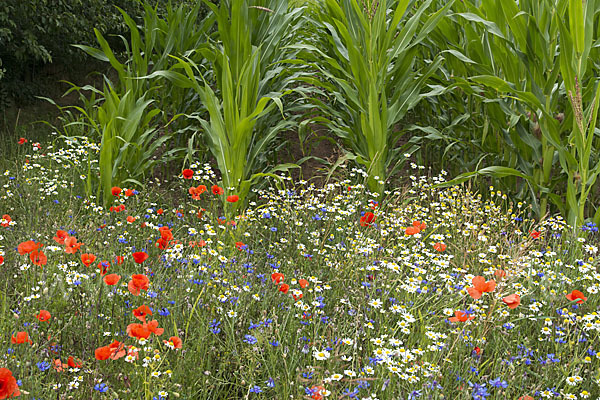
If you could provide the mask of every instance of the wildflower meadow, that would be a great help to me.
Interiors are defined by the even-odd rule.
[[[445,176],[425,177],[415,164],[410,186],[388,193],[384,202],[364,187],[365,170],[349,168],[345,179],[321,187],[288,178],[255,192],[256,197],[241,214],[225,218],[223,208],[236,197],[225,198],[209,165],[193,164],[167,184],[149,182],[143,189],[113,187],[109,210],[77,194],[74,188],[82,180],[79,169],[90,153],[99,150],[92,144],[71,140],[46,146],[24,143],[16,165],[1,174],[3,212],[1,223],[3,372],[0,396],[7,398],[19,393],[26,398],[147,398],[357,398],[361,399],[436,398],[589,398],[599,393],[598,340],[600,317],[596,310],[600,276],[595,268],[597,226],[589,223],[574,233],[560,217],[537,220],[528,218],[528,207],[497,191],[487,200],[462,188],[436,189]]]
[[[600,146],[596,124],[600,95],[598,54],[600,0],[404,1],[315,0],[307,3],[272,0],[175,1],[162,4],[142,0],[116,11],[118,33],[93,27],[94,42],[69,44],[101,74],[94,84],[67,83],[68,106],[54,98],[37,99],[51,104],[55,116],[37,124],[3,126],[0,163],[0,399],[62,400],[291,399],[423,400],[428,399],[600,399],[600,300],[598,183]]]

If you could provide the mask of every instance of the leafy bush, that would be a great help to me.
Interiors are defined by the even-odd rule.
[[[96,40],[94,28],[110,38],[111,44],[122,48],[122,42],[113,35],[124,34],[128,29],[117,7],[121,8],[135,19],[139,19],[144,9],[138,0],[57,0],[50,2],[46,0],[5,0],[0,3],[0,78],[2,85],[14,99],[20,101],[37,94],[28,88],[33,85],[32,81],[39,73],[40,67],[50,63],[60,66],[83,66],[84,54],[70,44],[94,44]],[[156,4],[161,3],[157,10],[162,13],[165,8],[165,2],[152,1]],[[175,0],[175,3],[191,2],[189,0]],[[28,83],[24,89],[22,82]]]

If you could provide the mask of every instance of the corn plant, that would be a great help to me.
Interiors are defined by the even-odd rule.
[[[518,2],[510,0],[503,2],[487,2],[477,3],[468,1],[457,5],[453,14],[454,28],[465,26],[463,36],[459,37],[446,26],[444,34],[465,44],[464,49],[456,48],[451,50],[461,62],[447,65],[453,68],[451,73],[457,73],[456,85],[467,92],[478,94],[485,104],[486,116],[486,125],[476,141],[486,154],[495,152],[500,165],[487,166],[476,174],[487,174],[498,177],[518,177],[528,184],[535,209],[539,215],[545,214],[549,198],[561,208],[560,196],[553,193],[559,180],[552,175],[556,139],[561,131],[560,123],[551,112],[559,108],[560,100],[559,86],[560,81],[557,48],[559,33],[558,21],[561,17],[561,9],[556,9],[554,0],[540,1],[527,0]],[[500,135],[496,149],[491,149],[486,144],[489,127]],[[474,174],[466,173],[453,182],[461,181]],[[541,193],[539,204],[536,198]]]
[[[109,62],[112,67],[118,74],[118,82],[114,87],[121,95],[129,91],[135,96],[147,95],[152,91],[154,96],[165,99],[163,106],[177,108],[181,112],[181,107],[186,101],[186,93],[175,87],[157,88],[154,82],[137,78],[145,76],[150,72],[167,69],[174,63],[170,55],[182,56],[198,48],[206,41],[206,37],[214,24],[214,17],[210,16],[200,20],[200,1],[192,10],[187,9],[182,3],[178,8],[173,8],[169,2],[166,8],[166,14],[164,18],[158,14],[157,7],[153,7],[144,1],[144,19],[140,30],[133,19],[125,12],[120,9],[123,19],[130,32],[129,41],[120,35],[125,47],[125,60],[121,61],[111,48],[104,36],[96,29],[95,32],[100,48],[95,48],[83,45],[74,45],[93,57],[102,61]]]
[[[110,186],[128,182],[142,185],[138,178],[149,176],[157,162],[153,153],[174,135],[165,131],[157,141],[158,117],[163,117],[162,128],[175,121],[174,114],[190,109],[197,109],[201,106],[194,98],[194,92],[170,85],[161,88],[156,81],[141,79],[150,72],[167,68],[176,62],[169,55],[182,55],[201,47],[214,23],[212,16],[199,20],[200,3],[190,10],[181,5],[175,9],[169,3],[166,8],[166,15],[163,19],[154,8],[147,3],[143,3],[145,14],[141,30],[129,15],[119,8],[124,21],[130,31],[130,40],[121,37],[126,50],[124,61],[115,53],[104,36],[99,31],[95,30],[99,48],[81,45],[74,45],[93,57],[109,63],[118,74],[118,82],[112,83],[105,77],[104,91],[95,90],[102,96],[98,101],[87,101],[88,107],[78,109],[88,122],[89,134],[101,140],[100,163],[100,179],[97,185],[98,195],[102,194],[105,205],[110,199]],[[193,144],[195,134],[188,138],[177,137],[180,144],[160,157],[163,162],[183,153],[186,149],[200,146]],[[96,185],[94,177],[89,175],[87,185],[88,194],[92,192],[92,186]],[[186,126],[173,129],[180,134],[189,131]],[[150,108],[151,103],[157,103],[165,112]],[[187,153],[190,158],[195,153],[193,149]],[[155,127],[149,126],[151,120]]]
[[[130,90],[121,97],[115,90],[107,85],[104,89],[104,103],[98,108],[97,119],[97,128],[102,135],[99,158],[100,175],[96,190],[97,198],[101,200],[106,207],[112,200],[111,187],[128,184],[142,187],[145,179],[151,174],[154,167],[159,161],[155,156],[155,152],[171,137],[167,134],[158,135],[157,129],[153,127],[153,119],[159,115],[161,111],[150,107],[153,101],[144,97],[136,98]],[[90,170],[88,176],[86,189],[89,195],[96,180]],[[175,155],[173,151],[162,155],[160,161],[166,162]]]
[[[564,172],[568,175],[566,198],[568,222],[573,226],[582,225],[586,216],[585,211],[590,191],[594,185],[600,171],[600,163],[592,164],[592,153],[597,153],[598,147],[594,145],[594,140],[600,102],[600,87],[599,80],[595,77],[585,81],[591,49],[598,37],[594,27],[594,21],[600,2],[596,0],[588,0],[585,4],[576,0],[568,0],[568,24],[564,20],[559,21],[561,34],[560,49],[560,68],[566,90],[572,110],[572,129],[567,142],[559,148],[560,161]],[[595,223],[600,223],[600,207],[598,207],[593,218]]]
[[[283,47],[293,41],[295,29],[299,26],[300,9],[288,10],[287,1],[273,0],[253,5],[244,0],[232,0],[231,2],[223,1],[219,7],[207,2],[216,17],[218,28],[215,40],[197,50],[212,65],[214,82],[205,76],[204,65],[199,65],[190,58],[176,58],[179,62],[168,70],[154,72],[146,78],[165,77],[179,87],[194,89],[206,111],[186,114],[189,119],[198,121],[203,129],[203,136],[212,154],[216,159],[226,193],[239,195],[240,201],[231,208],[236,210],[244,201],[251,186],[257,179],[294,166],[290,164],[276,166],[268,170],[263,169],[265,155],[279,132],[292,126],[294,122],[284,117],[281,97],[292,92],[287,88],[294,79],[294,74],[288,74],[281,63],[290,53]]]
[[[383,192],[388,169],[392,163],[402,158],[395,144],[399,136],[395,126],[425,95],[420,92],[428,78],[437,70],[443,57],[436,57],[418,71],[415,65],[419,45],[448,11],[453,2],[430,14],[425,14],[432,2],[427,0],[414,10],[410,1],[398,1],[361,4],[356,0],[326,0],[312,22],[315,28],[315,37],[323,39],[304,45],[303,58],[320,73],[314,78],[304,80],[325,89],[321,94],[328,97],[326,102],[316,98],[311,99],[320,109],[323,114],[315,120],[324,123],[350,147],[353,158],[368,168],[368,185],[370,190],[379,193]]]

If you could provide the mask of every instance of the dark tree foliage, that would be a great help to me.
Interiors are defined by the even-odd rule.
[[[21,103],[30,100],[35,94],[40,94],[39,81],[43,75],[42,71],[71,71],[75,69],[84,69],[89,59],[83,52],[70,45],[75,44],[97,45],[93,28],[98,29],[111,43],[111,47],[118,50],[124,46],[118,35],[128,37],[127,28],[117,7],[121,8],[136,20],[140,20],[143,10],[140,0],[0,0],[0,110],[14,101]],[[150,3],[163,7],[166,1],[158,0],[151,0]],[[174,3],[187,2],[192,3],[192,0],[175,0]]]

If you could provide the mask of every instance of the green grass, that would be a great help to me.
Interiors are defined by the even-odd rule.
[[[514,399],[527,395],[544,398],[546,389],[584,399],[586,392],[598,397],[598,280],[596,256],[597,233],[587,230],[574,235],[561,219],[531,220],[526,204],[513,204],[505,194],[497,193],[488,201],[461,188],[435,189],[431,186],[444,178],[419,176],[416,165],[410,187],[390,192],[383,203],[365,189],[366,171],[347,169],[346,177],[321,188],[294,183],[288,178],[255,192],[247,209],[233,219],[223,220],[222,201],[209,190],[216,180],[209,167],[193,164],[194,180],[175,177],[167,182],[150,182],[137,195],[115,197],[113,206],[123,204],[126,210],[113,213],[82,198],[88,152],[97,157],[97,145],[58,141],[42,144],[43,151],[33,152],[30,142],[16,147],[15,156],[0,173],[0,215],[9,214],[14,224],[0,228],[0,253],[5,258],[0,270],[0,353],[5,355],[1,364],[19,380],[22,398],[135,399],[164,399],[318,398],[322,395],[307,390],[322,386],[330,398],[435,398],[470,399],[485,389],[489,399]],[[142,342],[126,333],[128,325],[139,322],[131,312],[142,304],[150,307],[163,334]],[[15,249],[29,239],[42,244],[48,263],[39,267]],[[498,281],[495,290],[474,301],[466,291],[477,274]],[[135,357],[98,361],[94,351],[117,340]],[[73,255],[52,238],[62,229],[84,245]],[[150,287],[135,297],[126,287],[133,274],[148,276]],[[110,262],[109,272],[122,276],[117,286],[106,286],[96,265],[103,260]],[[159,226],[169,226],[174,237],[167,250],[158,249]],[[502,297],[518,293],[522,302],[514,311],[503,304]],[[447,320],[459,310],[469,310],[472,321],[451,323]],[[198,201],[190,198],[188,188],[204,184],[209,188]],[[33,344],[12,344],[11,335],[26,331]],[[579,305],[565,298],[573,290],[581,290],[588,299]],[[70,355],[82,368],[54,369],[57,359],[66,364]],[[404,232],[416,220],[427,225],[417,236]],[[170,349],[164,342],[174,335],[182,340],[182,349]],[[363,212],[374,212],[372,226],[360,226]],[[80,260],[83,253],[96,255],[96,261],[87,268]],[[150,258],[138,265],[131,255],[144,250]],[[52,314],[47,323],[35,319],[41,309]],[[278,286],[271,278],[276,271],[286,276]],[[448,245],[444,253],[434,250],[435,242]],[[503,279],[494,276],[497,269],[507,272]],[[283,284],[290,285],[287,294],[280,290]],[[299,279],[309,283],[302,289]]]

